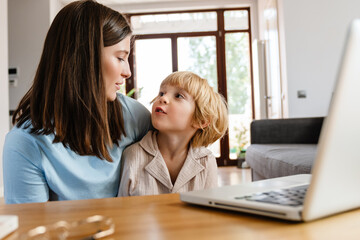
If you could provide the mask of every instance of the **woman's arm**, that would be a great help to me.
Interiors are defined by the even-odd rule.
[[[6,137],[3,152],[3,165],[4,187],[4,195],[6,203],[16,203],[39,202],[44,202],[49,200],[49,189],[43,172],[41,166],[41,152],[34,140],[29,137],[19,129],[13,129]]]

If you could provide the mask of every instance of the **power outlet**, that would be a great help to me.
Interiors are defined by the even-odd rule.
[[[18,79],[14,78],[10,78],[9,81],[9,86],[12,87],[17,87],[18,85]]]

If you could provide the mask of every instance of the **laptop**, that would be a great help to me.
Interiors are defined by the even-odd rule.
[[[325,119],[320,135],[316,157],[312,170],[312,174],[305,174],[276,178],[230,186],[226,186],[210,189],[180,193],[181,200],[187,203],[231,210],[296,221],[310,221],[346,211],[360,207],[360,123],[360,101],[359,97],[360,87],[360,18],[352,22],[347,35],[346,43],[343,53],[341,65],[339,69],[335,90],[330,106],[328,115]],[[283,198],[288,194],[292,194],[290,198]]]

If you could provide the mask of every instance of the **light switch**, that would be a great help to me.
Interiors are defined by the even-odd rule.
[[[297,97],[300,98],[306,98],[307,97],[306,92],[305,90],[298,90],[297,93]]]
[[[19,76],[19,68],[17,67],[12,67],[8,69],[8,72],[9,76]]]

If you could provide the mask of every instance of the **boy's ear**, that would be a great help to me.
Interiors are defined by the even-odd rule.
[[[199,129],[203,129],[207,127],[210,123],[210,121],[206,120],[207,121],[203,120],[201,123],[197,122],[195,122],[193,123],[193,127]]]

